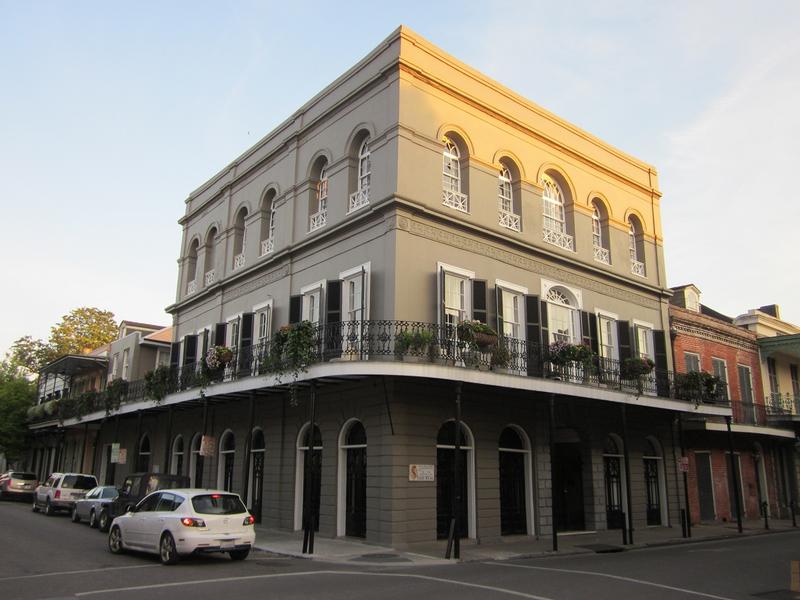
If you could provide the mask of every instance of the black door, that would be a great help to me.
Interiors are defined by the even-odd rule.
[[[252,486],[251,491],[252,497],[252,501],[250,509],[256,523],[261,523],[262,507],[263,483],[264,459],[264,452],[252,453]]]
[[[194,483],[194,487],[202,488],[203,486],[204,457],[198,453],[195,456]]]
[[[224,458],[223,489],[229,492],[233,491],[234,462],[234,452],[224,453]]]
[[[436,470],[437,492],[437,539],[448,538],[451,519],[453,515],[452,506],[455,489],[454,462],[456,453],[454,448],[437,448],[437,466]],[[460,474],[460,505],[458,509],[458,532],[460,537],[468,537],[467,489],[467,450],[460,450],[459,470]]]
[[[500,496],[501,504],[501,535],[526,534],[527,530],[525,499],[525,454],[517,452],[499,451]]]
[[[624,515],[622,505],[621,464],[620,457],[604,456],[604,478],[606,503],[607,525],[607,529],[621,529],[624,525]]]
[[[712,474],[711,471],[711,458],[709,453],[696,453],[695,458],[697,481],[700,510],[700,517],[701,521],[712,521],[716,518],[714,503]]]
[[[569,442],[556,444],[556,467],[554,475],[555,497],[556,503],[555,507],[557,530],[562,531],[577,531],[585,529],[581,449],[580,443]]]
[[[321,464],[322,450],[316,449],[309,454],[309,450],[304,450],[304,487],[303,522],[305,523],[308,516],[307,510],[310,504],[311,514],[314,524],[314,530],[319,531],[320,496],[321,488]],[[306,498],[305,494],[310,494]]]
[[[347,448],[346,513],[346,536],[366,537],[366,448]]]
[[[647,510],[647,526],[656,526],[662,524],[661,517],[660,491],[659,474],[659,463],[657,459],[647,458],[644,461],[644,467],[646,494]]]

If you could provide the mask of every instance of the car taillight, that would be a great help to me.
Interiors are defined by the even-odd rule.
[[[181,518],[181,522],[184,526],[191,527],[205,527],[205,522],[201,519],[187,517]]]
[[[243,523],[244,526],[254,525],[255,521],[255,520],[254,516],[250,515],[248,515],[248,516],[244,518]]]
[[[61,490],[56,490],[55,493],[55,499],[59,499],[61,495]]]

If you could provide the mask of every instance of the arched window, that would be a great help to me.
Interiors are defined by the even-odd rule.
[[[443,153],[443,204],[448,207],[468,213],[467,195],[462,192],[461,153],[456,143],[448,136],[443,139],[444,146]]]
[[[314,192],[314,202],[312,205],[312,214],[310,215],[309,232],[314,231],[323,227],[327,224],[327,208],[328,186],[329,183],[328,176],[327,162],[320,158],[318,176]]]
[[[183,475],[184,448],[184,443],[183,436],[178,435],[174,440],[172,445],[170,470],[170,474]]]
[[[234,255],[233,270],[239,269],[245,266],[246,231],[245,221],[247,214],[247,209],[243,206],[237,213],[234,225],[233,249]]]
[[[361,143],[358,150],[357,163],[357,170],[356,191],[351,194],[349,199],[348,212],[351,212],[369,204],[369,195],[371,172],[370,150],[369,145],[369,138],[367,137]]]
[[[529,484],[530,480],[529,474],[531,470],[529,444],[525,435],[517,428],[513,426],[507,426],[501,433],[498,444],[501,516],[501,535],[527,534],[531,532],[531,509],[532,491]]]
[[[275,201],[276,191],[271,188],[265,195],[262,207],[260,246],[260,252],[262,256],[270,253],[274,251],[274,238],[275,220],[276,216],[275,211]]]
[[[191,486],[199,488],[203,486],[203,479],[204,457],[200,453],[202,442],[202,433],[196,433],[192,439],[190,447],[190,456],[189,473]]]
[[[605,207],[597,200],[593,200],[592,205],[593,210],[592,217],[592,235],[594,260],[604,264],[610,264],[610,251],[608,241],[608,221]]]
[[[646,276],[644,256],[643,235],[641,224],[635,216],[631,216],[628,221],[629,227],[629,248],[631,267],[631,273],[642,277]]]
[[[337,535],[366,538],[366,527],[367,505],[366,499],[367,485],[367,438],[365,429],[362,423],[355,419],[351,419],[343,427],[339,437],[339,460],[337,510]]]
[[[151,451],[149,436],[145,433],[140,440],[137,460],[136,465],[136,472],[145,472],[149,471]]]
[[[263,501],[264,467],[266,450],[264,433],[260,428],[256,428],[252,433],[251,454],[247,504],[257,523],[261,522],[262,507]]]
[[[437,460],[435,477],[437,490],[437,537],[441,539],[448,536],[452,517],[456,516],[459,534],[464,537],[475,537],[475,517],[474,446],[473,437],[466,425],[462,421],[459,433],[460,452],[458,458],[455,451],[456,433],[455,421],[450,420],[442,425],[437,436]],[[452,511],[454,495],[462,498],[455,516]],[[460,488],[456,489],[455,472],[455,461],[458,461]]]
[[[215,251],[217,232],[217,228],[212,228],[209,232],[206,238],[205,263],[205,286],[210,286],[216,281],[215,256]]]
[[[647,526],[663,525],[666,521],[666,482],[662,452],[659,444],[653,437],[647,437],[643,451],[644,474],[646,496]]]
[[[233,491],[234,466],[235,454],[235,438],[233,432],[229,430],[222,435],[219,448],[218,475],[217,484],[220,489],[227,491]]]
[[[574,250],[574,237],[569,234],[567,224],[564,193],[561,185],[552,177],[548,175],[543,175],[541,183],[543,190],[543,237],[544,241],[570,251]]]
[[[319,427],[315,424],[313,430],[313,435],[309,435],[310,423],[306,423],[299,431],[297,442],[295,492],[295,530],[301,529],[307,518],[312,519],[315,531],[319,531],[319,516],[321,485],[321,473],[323,445],[321,433]],[[308,502],[306,502],[306,494],[308,494]]]
[[[504,164],[499,171],[498,180],[499,225],[515,231],[521,231],[521,218],[515,207],[512,172]]]
[[[550,342],[561,342],[571,344],[578,343],[578,306],[572,294],[566,289],[556,286],[549,289],[546,296]]]
[[[190,245],[189,252],[187,258],[186,276],[187,284],[187,295],[195,293],[197,289],[197,264],[199,243],[197,239],[194,239]]]
[[[627,511],[627,499],[623,491],[626,487],[625,471],[623,467],[624,456],[622,450],[622,444],[618,436],[612,434],[607,437],[603,449],[604,476],[607,523],[607,529],[619,529],[625,527],[625,515]]]

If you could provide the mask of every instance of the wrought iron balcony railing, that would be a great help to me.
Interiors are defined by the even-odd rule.
[[[117,404],[151,399],[158,402],[167,394],[185,390],[198,389],[224,381],[240,380],[261,375],[276,374],[285,383],[291,380],[291,373],[299,373],[314,364],[338,361],[400,361],[406,363],[422,363],[493,372],[505,375],[540,378],[655,397],[669,398],[695,404],[730,405],[724,391],[711,395],[682,386],[671,371],[656,369],[647,375],[627,376],[625,365],[616,360],[596,357],[584,362],[554,362],[539,344],[511,338],[499,338],[484,347],[461,339],[455,326],[428,324],[419,322],[374,320],[336,323],[313,327],[300,345],[287,342],[285,335],[274,334],[272,340],[232,350],[230,362],[211,370],[203,361],[176,368],[163,367],[157,389],[141,380],[127,384],[123,395],[116,389],[114,398],[109,398],[108,391],[98,393],[93,397],[58,410],[64,418],[113,407]]]
[[[457,191],[445,189],[443,189],[442,196],[444,205],[463,212],[468,212],[468,199],[467,195]]]
[[[734,402],[732,406],[733,410],[733,420],[735,423],[749,425],[765,425],[767,420],[767,406],[753,403],[738,402]]]
[[[348,213],[359,209],[369,204],[369,187],[363,187],[349,195]]]
[[[773,393],[766,395],[765,400],[766,411],[769,416],[800,416],[800,396],[790,393],[780,394],[782,393]]]

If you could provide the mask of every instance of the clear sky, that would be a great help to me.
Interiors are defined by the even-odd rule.
[[[800,2],[690,1],[685,2],[597,1],[560,3],[535,1],[381,2],[27,2],[0,0],[0,250],[3,262],[0,302],[0,355],[23,334],[47,338],[51,326],[73,307],[94,306],[113,311],[118,319],[170,324],[164,308],[174,300],[181,230],[176,221],[182,215],[186,196],[371,50],[402,22],[466,63],[623,150],[658,167],[669,286],[693,282],[703,291],[703,303],[732,316],[763,304],[779,303],[785,319],[800,323],[798,251],[800,204],[796,192],[800,161]]]

